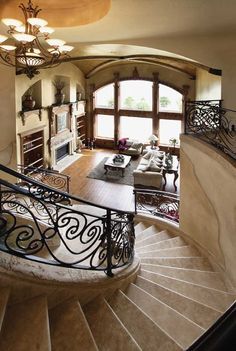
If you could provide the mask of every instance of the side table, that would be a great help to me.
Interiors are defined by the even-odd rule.
[[[168,168],[164,167],[162,172],[164,180],[163,190],[165,190],[165,187],[167,182],[166,178],[166,174],[174,174],[174,176],[173,185],[175,189],[175,193],[177,191],[176,180],[178,179],[179,175],[178,171],[179,169],[179,160],[177,156],[172,156],[173,158],[173,163],[172,167]]]

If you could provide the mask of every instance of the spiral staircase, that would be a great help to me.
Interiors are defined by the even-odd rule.
[[[88,351],[98,350],[105,351],[141,350],[154,351],[165,351],[186,350],[207,329],[213,324],[232,303],[236,297],[227,288],[219,273],[214,271],[207,258],[203,257],[198,250],[176,234],[176,230],[164,229],[157,222],[152,222],[138,221],[135,226],[136,240],[136,254],[140,261],[140,267],[134,281],[124,285],[115,291],[103,293],[89,299],[84,303],[76,294],[52,307],[48,302],[51,298],[39,290],[37,295],[16,303],[11,297],[12,291],[10,287],[5,287],[0,275],[0,323],[1,327],[0,342],[0,350],[9,351],[68,351],[75,351],[79,350]]]

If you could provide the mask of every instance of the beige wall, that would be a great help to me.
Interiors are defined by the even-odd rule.
[[[22,163],[20,151],[20,134],[27,132],[36,128],[40,128],[44,129],[44,144],[46,167],[49,163],[49,155],[48,144],[47,142],[49,138],[49,125],[48,110],[42,110],[42,116],[41,121],[36,113],[32,113],[25,121],[25,125],[24,126],[18,112],[22,110],[22,97],[29,87],[39,81],[42,83],[37,85],[40,90],[41,88],[41,92],[36,92],[36,96],[41,96],[41,106],[46,108],[54,103],[55,103],[55,88],[52,82],[58,77],[62,77],[66,82],[65,92],[66,96],[65,102],[72,102],[76,101],[76,90],[78,85],[85,90],[85,80],[82,72],[78,68],[68,62],[67,64],[62,64],[56,68],[53,69],[41,70],[40,74],[30,80],[24,75],[16,76],[16,110],[17,118],[16,129],[17,137],[16,135],[17,147],[17,163]]]
[[[232,283],[236,286],[236,263],[235,259],[236,247],[236,161],[230,161],[220,154],[212,147],[198,140],[188,136],[181,136],[181,173],[180,196],[181,200],[180,215],[180,229],[188,235],[202,247],[206,249],[209,254],[221,267],[225,271]]]
[[[235,34],[229,35],[220,34],[191,36],[185,33],[181,36],[177,36],[170,34],[171,35],[155,38],[155,37],[136,39],[131,39],[123,41],[116,41],[117,44],[126,44],[154,48],[171,52],[199,62],[212,68],[221,69],[222,71],[222,92],[223,106],[229,109],[236,110],[235,88],[236,84],[236,70],[235,59],[236,55]]]
[[[220,100],[221,98],[221,77],[209,73],[205,70],[201,69],[197,69],[196,82],[196,100]]]
[[[15,105],[15,72],[14,68],[6,68],[6,66],[0,65],[0,75],[1,79],[0,92],[0,126],[1,130],[0,145],[0,163],[7,166],[14,168],[16,161],[16,136]],[[8,177],[4,176],[4,174],[0,174],[2,178],[11,179]]]

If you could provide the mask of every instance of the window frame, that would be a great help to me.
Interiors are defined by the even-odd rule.
[[[137,80],[132,77],[128,77],[108,82],[100,86],[96,87],[93,92],[94,93],[93,97],[94,97],[92,105],[93,107],[93,135],[97,134],[96,133],[96,117],[98,114],[109,115],[114,115],[114,138],[101,138],[97,137],[100,141],[104,140],[109,140],[114,142],[114,146],[116,146],[119,138],[121,137],[120,132],[120,120],[121,116],[134,117],[148,118],[152,118],[152,130],[153,134],[159,134],[160,127],[159,123],[160,119],[181,120],[181,132],[185,131],[184,130],[184,109],[182,109],[182,113],[180,112],[163,111],[159,111],[159,84],[165,85],[173,89],[182,94],[183,98],[183,107],[184,105],[184,100],[186,97],[186,93],[184,90],[174,86],[164,81],[152,80],[149,78],[138,78],[139,81],[152,81],[152,110],[144,110],[122,109],[120,101],[120,91],[119,93],[120,86],[119,82],[124,81]],[[104,86],[113,84],[114,92],[114,108],[101,108],[95,106],[95,93]],[[169,146],[165,144],[164,147]],[[162,146],[159,142],[158,145]]]

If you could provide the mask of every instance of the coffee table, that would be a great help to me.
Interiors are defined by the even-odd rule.
[[[124,177],[124,173],[127,166],[129,166],[131,160],[131,156],[124,155],[124,161],[121,163],[115,163],[114,164],[113,159],[115,155],[114,153],[113,156],[112,154],[104,164],[105,174],[107,174],[108,170],[111,171],[120,171],[122,176],[123,177]]]

